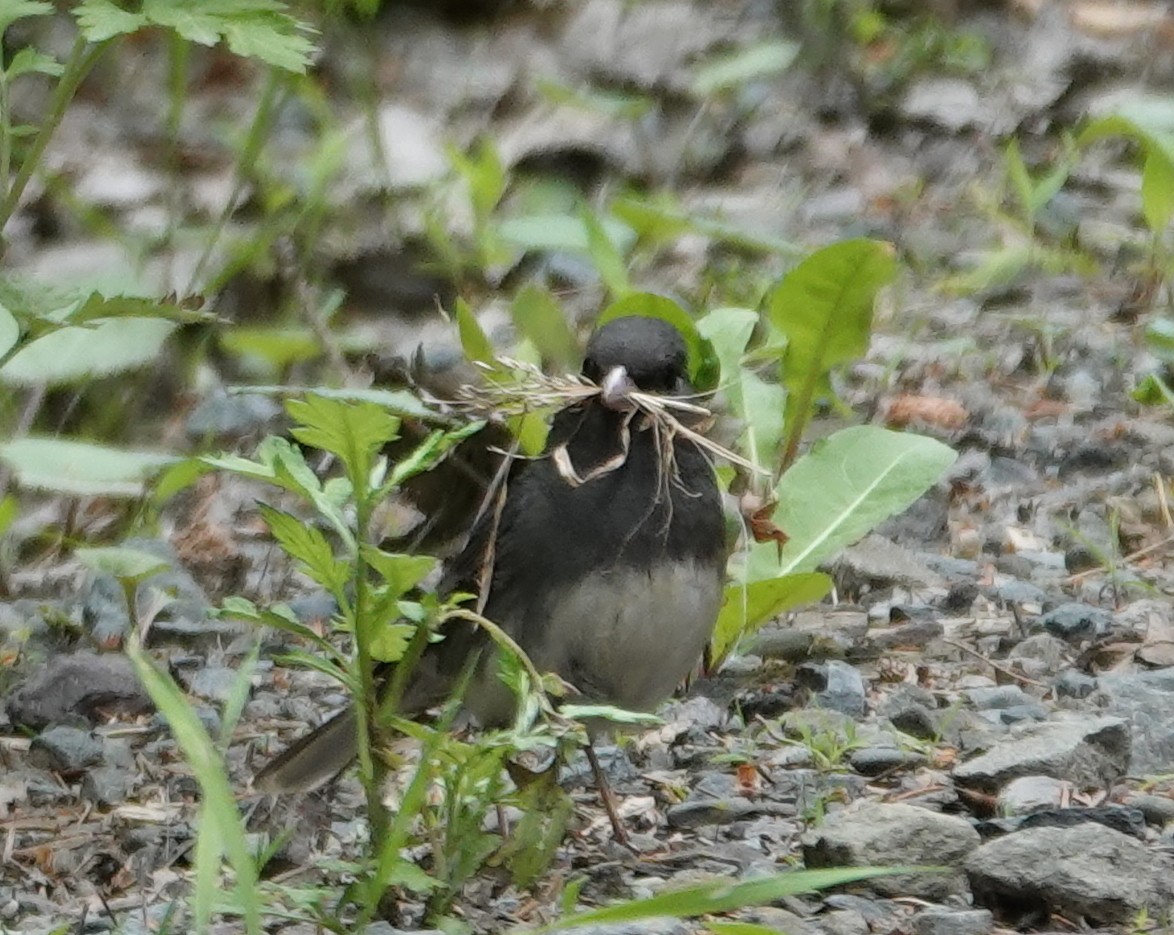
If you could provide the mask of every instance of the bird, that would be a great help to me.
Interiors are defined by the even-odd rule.
[[[601,391],[569,404],[553,416],[544,451],[536,458],[511,460],[499,508],[482,512],[462,549],[450,560],[436,589],[440,595],[483,592],[483,614],[513,638],[540,672],[552,672],[575,689],[577,701],[643,712],[656,710],[696,667],[712,634],[721,605],[726,563],[725,527],[720,490],[707,452],[685,433],[667,434],[650,414],[633,406],[632,391],[678,397],[693,393],[687,377],[687,347],[679,329],[661,319],[626,315],[601,324],[588,340],[581,374]],[[478,723],[488,727],[509,723],[515,712],[515,697],[499,677],[488,635],[463,620],[444,626],[445,638],[429,645],[413,670],[397,707],[401,716],[416,716],[445,700],[477,653],[461,703]],[[253,786],[264,792],[308,791],[341,773],[357,756],[357,717],[348,708],[294,743],[257,773]]]

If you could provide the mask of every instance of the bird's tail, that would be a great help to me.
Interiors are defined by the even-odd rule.
[[[346,769],[357,757],[357,722],[354,708],[348,708],[297,740],[256,774],[253,785],[260,791],[272,793],[306,792],[318,787]]]

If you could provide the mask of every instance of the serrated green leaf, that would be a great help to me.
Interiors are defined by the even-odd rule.
[[[25,74],[38,73],[58,78],[64,71],[64,66],[52,57],[32,47],[24,47],[15,54],[5,71],[9,82]]]
[[[416,625],[408,623],[392,623],[377,627],[372,635],[370,646],[370,652],[373,658],[381,662],[398,662],[403,658],[409,643],[416,630]]]
[[[370,544],[362,546],[363,557],[370,567],[374,569],[397,599],[419,585],[436,567],[438,560],[432,556],[389,553]]]
[[[301,443],[335,454],[342,462],[353,485],[365,484],[371,472],[375,454],[382,446],[398,437],[400,420],[374,403],[349,403],[310,393],[302,399],[291,399],[286,401],[286,410],[296,423],[289,432]]]
[[[262,503],[258,507],[264,520],[283,551],[299,562],[302,569],[309,577],[339,599],[349,578],[349,566],[334,557],[333,550],[320,530],[289,514]]]
[[[715,664],[726,657],[739,640],[751,634],[778,615],[794,608],[821,600],[831,589],[833,583],[827,575],[820,573],[796,573],[743,584],[735,583],[726,587],[723,602],[711,642],[711,656]]]
[[[761,543],[751,549],[744,579],[751,582],[812,570],[869,532],[882,521],[909,506],[940,478],[957,456],[947,445],[927,437],[891,431],[873,426],[856,426],[840,431],[818,442],[783,475],[776,488],[778,503],[771,520],[790,537],[779,557],[775,543]]]
[[[74,15],[77,20],[82,35],[91,42],[96,43],[121,35],[132,33],[148,24],[147,17],[140,13],[133,13],[123,10],[109,0],[84,0],[81,4],[75,8]]]
[[[142,495],[145,480],[178,459],[173,455],[154,452],[128,450],[51,438],[26,437],[0,443],[0,460],[13,470],[19,483],[24,487],[44,489],[81,496],[135,497]]]
[[[256,59],[293,73],[304,74],[311,63],[316,47],[309,37],[300,32],[308,27],[286,19],[285,23],[263,22],[258,19],[243,24],[229,24],[225,29],[225,36],[229,49],[234,53],[243,57]]]
[[[53,4],[39,0],[0,0],[0,36],[13,23],[22,18],[46,15],[53,12]]]
[[[48,385],[57,386],[122,372],[144,366],[157,358],[166,340],[175,331],[176,323],[167,320],[146,318],[122,318],[98,321],[89,327],[62,327],[25,344],[0,369],[0,382],[18,386]]]

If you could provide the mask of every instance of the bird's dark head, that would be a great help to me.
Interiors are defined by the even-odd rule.
[[[598,329],[589,340],[582,370],[584,376],[603,388],[603,402],[613,408],[627,408],[622,404],[623,396],[634,388],[647,393],[680,394],[690,390],[687,378],[687,350],[681,334],[674,326],[660,319],[638,316],[613,319]]]

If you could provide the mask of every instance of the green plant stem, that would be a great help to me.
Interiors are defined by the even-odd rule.
[[[64,71],[55,88],[43,123],[22,162],[18,172],[0,207],[0,234],[5,229],[35,171],[41,164],[45,149],[64,116],[67,107],[72,100],[79,86],[112,40],[107,40],[91,46],[84,38],[79,37],[75,42],[66,63]]]
[[[382,792],[386,771],[381,759],[375,755],[374,748],[380,729],[378,716],[380,708],[374,658],[370,650],[377,621],[372,619],[368,565],[362,548],[356,548],[354,555],[354,634],[360,696],[356,704],[358,727],[360,774],[367,802],[371,841],[383,841],[389,826],[389,814],[382,801]],[[373,502],[371,491],[361,486],[369,481],[366,476],[351,477],[356,493],[356,515],[357,541],[362,542],[370,525]]]
[[[286,88],[285,73],[270,67],[264,89],[249,129],[244,145],[238,154],[234,170],[234,183],[232,191],[218,218],[210,236],[191,276],[185,292],[192,295],[200,283],[217,244],[225,231],[245,185],[246,169],[251,168],[268,138],[268,133],[281,98],[280,92]]]

